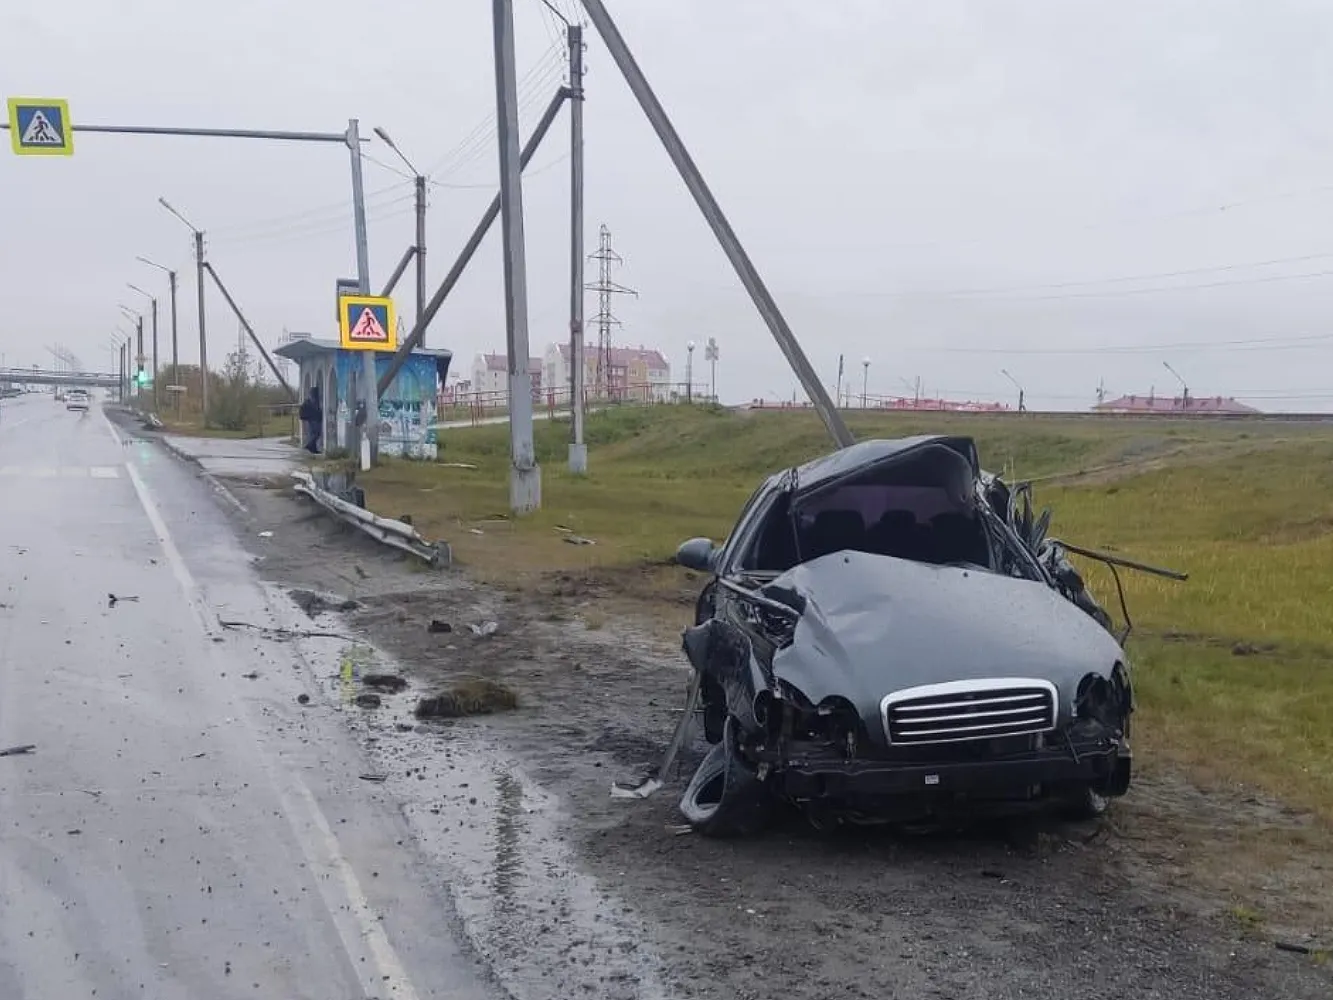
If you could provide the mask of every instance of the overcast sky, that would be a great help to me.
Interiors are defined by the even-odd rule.
[[[1066,0],[605,0],[646,74],[819,372],[832,385],[841,353],[858,394],[867,357],[870,394],[904,393],[918,375],[927,393],[1015,401],[1002,367],[1026,386],[1030,406],[1086,408],[1103,378],[1108,392],[1178,392],[1167,361],[1198,395],[1236,395],[1266,409],[1333,409],[1333,5],[1312,0],[1130,0],[1113,4]],[[428,276],[432,292],[493,193],[497,173],[490,3],[469,1],[240,0],[205,8],[166,0],[45,0],[6,9],[0,89],[7,96],[67,97],[74,122],[343,131],[350,116],[385,128],[419,168],[431,174]],[[271,347],[285,328],[335,336],[334,279],[355,273],[348,156],[339,146],[81,133],[72,159],[0,155],[0,286],[11,305],[0,339],[8,363],[50,363],[45,345],[63,343],[90,366],[108,367],[119,303],[148,308],[126,281],[160,293],[162,357],[169,357],[166,277],[134,260],[141,254],[180,269],[181,359],[198,360],[190,231],[156,204],[163,195],[208,234],[208,256]],[[687,341],[719,341],[718,389],[725,401],[792,395],[796,382],[596,34],[588,26],[586,248],[606,223],[626,263],[614,276],[641,296],[617,300],[617,343],[661,347],[682,379]],[[562,115],[524,180],[533,354],[566,335],[568,302],[568,118]],[[463,371],[477,352],[505,347],[499,233],[493,232],[429,332],[428,345],[452,348]],[[563,39],[540,0],[515,0],[524,134],[564,77]],[[412,238],[411,181],[368,162],[371,284],[379,287]],[[237,327],[216,292],[209,297],[210,361],[235,348]],[[401,165],[378,140],[366,151],[384,164]],[[409,278],[397,294],[403,312],[414,310]],[[551,0],[572,17],[578,0]],[[708,376],[696,350],[696,383]]]

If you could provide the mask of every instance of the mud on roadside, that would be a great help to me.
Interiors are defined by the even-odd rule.
[[[1333,962],[1275,948],[1274,938],[1302,947],[1327,946],[1333,938],[1333,874],[1323,832],[1308,819],[1258,799],[1201,793],[1176,776],[1148,770],[1102,825],[1080,826],[1033,821],[983,828],[964,835],[917,837],[868,830],[825,836],[792,822],[755,841],[719,842],[679,833],[675,804],[696,756],[648,800],[611,799],[611,782],[634,778],[659,760],[683,703],[687,675],[677,647],[664,639],[689,621],[691,586],[681,586],[679,622],[641,624],[619,613],[635,597],[632,578],[551,579],[519,593],[478,585],[459,571],[428,572],[385,552],[282,492],[232,484],[246,504],[243,533],[270,582],[358,603],[340,614],[347,625],[401,662],[421,694],[480,676],[514,690],[518,709],[438,731],[443,742],[479,727],[519,760],[532,781],[561,802],[559,835],[572,846],[581,869],[620,900],[646,928],[640,947],[659,956],[673,996],[718,998],[941,997],[1327,997],[1333,989]],[[611,983],[592,977],[580,985],[584,996],[650,996],[632,977]],[[493,634],[473,634],[485,622],[496,622]],[[1262,869],[1237,862],[1264,855]]]

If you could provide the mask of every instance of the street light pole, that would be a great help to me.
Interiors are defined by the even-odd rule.
[[[424,314],[426,302],[426,284],[425,269],[426,247],[426,201],[427,177],[420,173],[383,128],[375,127],[373,131],[402,161],[413,175],[415,198],[416,234],[413,253],[416,258],[416,318],[419,323]],[[424,335],[420,346],[424,346]]]
[[[693,353],[696,345],[694,341],[690,340],[687,344],[686,394],[687,398],[687,403],[692,403],[692,363]]]
[[[861,396],[861,406],[863,409],[867,407],[868,378],[868,370],[871,363],[869,357],[864,357],[862,361],[863,369],[863,390]]]
[[[200,396],[202,412],[201,419],[205,429],[209,424],[208,391],[209,380],[207,362],[205,293],[204,288],[204,234],[161,196],[158,200],[162,206],[186,225],[192,232],[194,237],[197,291],[201,386]]]
[[[172,360],[172,376],[173,380],[179,380],[179,369],[177,327],[177,272],[173,269],[164,266],[144,257],[138,256],[137,260],[167,273],[169,281],[170,297]],[[157,374],[156,338],[155,340],[154,362],[155,370],[155,387]],[[179,393],[177,393],[177,404],[179,407]]]

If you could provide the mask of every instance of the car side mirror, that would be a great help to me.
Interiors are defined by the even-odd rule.
[[[696,537],[683,542],[678,548],[675,555],[675,562],[679,565],[701,572],[712,572],[716,551],[711,540],[705,537]]]

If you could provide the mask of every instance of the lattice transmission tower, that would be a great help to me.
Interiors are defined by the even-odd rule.
[[[624,263],[623,258],[612,249],[610,229],[603,223],[599,230],[599,249],[588,255],[588,259],[598,261],[598,280],[585,288],[598,292],[598,311],[592,320],[598,331],[595,377],[595,394],[600,398],[608,395],[611,367],[611,327],[621,325],[611,310],[612,295],[625,294],[637,296],[638,292],[611,280],[612,265],[620,266]]]

